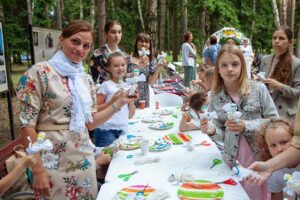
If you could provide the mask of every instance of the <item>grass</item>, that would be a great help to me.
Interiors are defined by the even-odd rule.
[[[7,100],[5,93],[2,94],[0,98],[0,111],[1,109],[0,118],[1,123],[0,130],[0,138],[1,136],[0,144],[0,148],[11,141],[11,134],[9,116]],[[16,97],[12,97],[13,120],[15,132],[15,136],[18,137],[20,132],[19,119],[18,120],[19,114],[19,110],[20,106],[19,102]],[[28,68],[28,65],[24,64],[22,65],[13,65],[12,68],[12,77],[13,85],[16,86],[20,78]]]

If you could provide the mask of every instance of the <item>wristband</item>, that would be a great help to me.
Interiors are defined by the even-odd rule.
[[[122,109],[116,107],[116,106],[113,102],[112,107],[115,112],[121,111],[120,110]]]

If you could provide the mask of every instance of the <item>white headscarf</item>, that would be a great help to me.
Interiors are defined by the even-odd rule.
[[[69,130],[73,133],[82,133],[85,129],[85,123],[92,122],[93,120],[91,112],[92,102],[90,91],[86,86],[84,79],[86,78],[86,74],[83,67],[82,62],[75,64],[70,61],[60,49],[49,61],[51,65],[59,74],[63,76],[68,77],[68,85],[70,89],[72,95],[71,118],[70,126]]]

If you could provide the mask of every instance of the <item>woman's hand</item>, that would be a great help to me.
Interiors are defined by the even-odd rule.
[[[50,183],[49,178],[47,173],[43,167],[41,167],[37,170],[39,171],[33,171],[33,186],[35,197],[36,199],[45,198],[49,197],[50,195]]]
[[[149,60],[148,56],[141,56],[143,57],[139,58],[138,64],[138,68],[143,68],[148,66],[149,64]]]
[[[237,133],[241,133],[244,132],[245,128],[245,124],[243,120],[238,120],[238,124],[237,121],[234,119],[228,119],[227,121],[226,119],[225,126],[227,127],[229,131]]]
[[[257,162],[259,161],[252,163],[248,168],[258,173],[261,177],[253,176],[252,176],[245,178],[245,180],[248,184],[259,185],[260,185],[267,180],[267,178],[271,176],[272,172],[270,166],[266,163],[268,162]]]
[[[263,82],[268,85],[269,88],[272,89],[280,90],[281,91],[283,89],[284,85],[285,84],[283,84],[278,81],[274,79],[264,79]]]
[[[214,128],[211,130],[209,130],[209,120],[207,119],[204,119],[200,120],[200,126],[202,133],[204,133],[210,135],[214,135],[216,131],[216,129]]]

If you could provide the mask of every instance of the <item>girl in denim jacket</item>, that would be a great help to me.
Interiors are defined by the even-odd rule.
[[[257,147],[255,143],[255,130],[269,118],[277,118],[278,114],[273,101],[266,87],[263,83],[251,81],[247,79],[247,74],[245,61],[242,53],[237,46],[233,46],[225,45],[220,51],[217,58],[215,73],[212,89],[210,105],[210,110],[217,112],[219,118],[214,120],[214,128],[208,129],[208,120],[201,120],[201,129],[203,133],[206,133],[218,140],[224,142],[224,159],[230,166],[234,166],[237,159],[242,166],[247,167],[256,160],[257,154]],[[251,199],[269,199],[266,187],[251,186],[241,183]],[[237,105],[237,110],[242,114],[239,120],[228,118],[227,113],[224,109],[226,106],[233,103]]]

